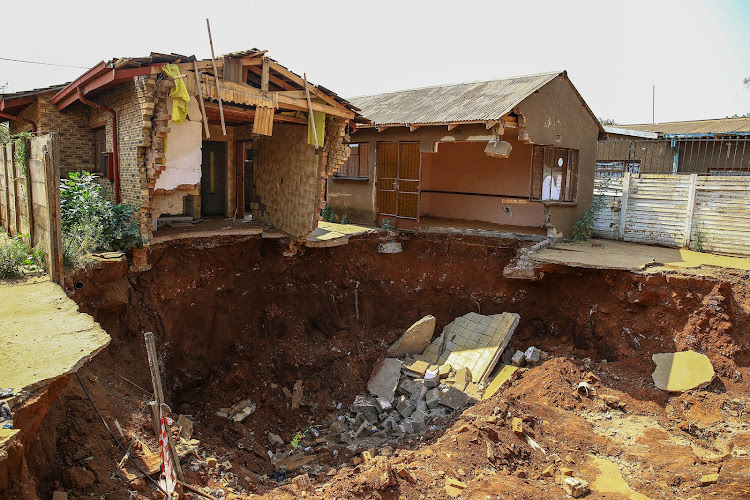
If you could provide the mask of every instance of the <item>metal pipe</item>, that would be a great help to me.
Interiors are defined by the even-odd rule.
[[[81,103],[101,110],[110,113],[112,116],[112,147],[113,151],[112,179],[114,183],[115,203],[119,204],[121,200],[120,195],[119,156],[118,138],[117,115],[113,109],[107,107],[93,102],[87,99],[79,86],[77,88],[78,98]]]
[[[31,124],[32,133],[36,135],[37,127],[35,122],[31,120],[25,119],[14,115],[8,114],[4,112],[0,112],[0,117],[15,121]]]

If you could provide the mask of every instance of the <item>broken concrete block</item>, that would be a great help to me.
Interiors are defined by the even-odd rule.
[[[386,419],[381,422],[380,427],[385,430],[390,431],[391,431],[397,428],[398,423],[396,421],[393,416],[388,416]]]
[[[209,457],[206,459],[206,463],[208,467],[212,468],[216,468],[218,463],[218,461],[216,457]]]
[[[471,370],[466,367],[461,367],[456,370],[455,377],[454,387],[459,390],[463,391],[470,382],[471,382],[472,378]]]
[[[419,360],[415,360],[407,364],[404,364],[403,367],[404,373],[410,376],[415,377],[424,377],[426,372],[429,367],[429,363]]]
[[[433,335],[436,321],[434,316],[427,315],[415,323],[388,349],[388,353],[393,356],[401,356],[409,354],[422,354],[429,344]]]
[[[393,407],[392,402],[384,399],[379,399],[377,400],[377,404],[380,411],[388,411],[392,409]]]
[[[398,403],[396,408],[399,414],[401,414],[404,418],[408,417],[415,411],[416,407],[410,400],[404,399]]]
[[[429,389],[426,395],[425,401],[427,408],[432,409],[436,408],[439,404],[441,399],[440,392],[438,388]]]
[[[256,405],[252,403],[249,399],[241,401],[233,406],[230,411],[230,417],[232,421],[236,422],[240,422],[256,410]]]
[[[521,418],[515,417],[512,420],[512,429],[514,433],[519,434],[523,434],[523,423]]]
[[[467,484],[463,482],[456,479],[450,478],[446,478],[444,489],[448,495],[455,498],[461,495],[467,486]]]
[[[542,477],[552,477],[554,474],[554,464],[550,464],[541,472]]]
[[[412,420],[406,419],[398,425],[402,433],[413,434],[416,432],[415,431]]]
[[[690,350],[681,352],[652,354],[652,359],[656,365],[652,377],[657,388],[672,392],[681,392],[709,385],[713,379],[715,374],[710,361],[705,355]]]
[[[67,492],[59,491],[54,491],[52,496],[52,500],[68,500],[68,496]]]
[[[430,413],[431,413],[433,419],[439,419],[444,418],[450,415],[452,412],[449,408],[442,406],[438,406],[437,408],[431,409]]]
[[[270,444],[275,447],[283,447],[285,444],[284,440],[279,436],[273,433],[269,432],[268,432],[267,436]]]
[[[532,346],[527,349],[524,354],[525,359],[527,363],[535,364],[540,361],[541,354],[541,350],[537,349],[537,348]]]
[[[492,381],[485,392],[482,398],[484,400],[488,399],[494,395],[500,388],[503,385],[509,380],[517,370],[517,366],[508,365],[504,365],[496,377]]]
[[[718,481],[719,477],[718,473],[714,474],[710,474],[704,475],[700,478],[700,485],[703,486],[707,486],[713,484],[714,484]]]
[[[427,391],[427,387],[422,383],[416,382],[412,387],[412,392],[409,398],[416,406],[417,401],[424,400]]]
[[[454,387],[450,387],[443,395],[441,399],[440,404],[444,405],[454,410],[458,409],[468,402],[469,398],[467,394],[460,390],[459,390]]]
[[[388,241],[386,242],[379,243],[378,248],[378,252],[384,254],[391,254],[400,253],[402,250],[402,246],[400,242],[394,241]]]
[[[312,486],[312,482],[308,474],[302,474],[292,478],[292,484],[297,491],[308,491]]]
[[[360,436],[364,437],[368,434],[369,434],[373,427],[373,426],[369,421],[365,420],[359,427],[353,436],[355,439],[360,437]],[[362,436],[363,432],[365,436]]]
[[[409,418],[414,421],[417,422],[426,423],[428,416],[427,412],[426,412],[422,410],[418,409],[413,412]]]
[[[177,425],[180,429],[179,434],[180,437],[186,440],[190,440],[192,436],[194,426],[192,421],[184,415],[180,415],[177,421]]]
[[[397,391],[400,395],[410,396],[412,392],[415,383],[413,379],[410,378],[406,378],[399,383]]]
[[[563,488],[566,492],[566,493],[574,498],[578,498],[586,495],[589,491],[589,486],[588,482],[582,479],[575,477],[566,477],[563,481]]]
[[[348,426],[342,421],[340,420],[336,420],[330,427],[330,432],[333,434],[339,434],[341,433],[349,430]]]
[[[394,358],[386,358],[378,361],[375,365],[370,379],[367,385],[368,391],[379,398],[390,403],[393,399],[398,384],[403,363],[399,360]]]
[[[372,421],[376,420],[379,413],[378,408],[377,399],[370,396],[358,395],[350,407],[350,410],[356,414],[360,413]]]
[[[511,361],[512,365],[518,367],[522,367],[526,365],[525,353],[523,351],[517,350],[513,356],[512,355]]]
[[[439,386],[439,372],[437,369],[434,371],[427,370],[424,377],[424,385],[429,389]]]
[[[452,366],[448,363],[443,363],[445,364],[440,365],[438,369],[439,371],[439,377],[442,379],[447,378],[452,370]]]

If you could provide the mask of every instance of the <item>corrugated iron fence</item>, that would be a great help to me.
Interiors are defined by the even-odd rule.
[[[28,139],[24,139],[22,144],[15,142],[0,145],[0,225],[10,236],[27,235],[32,246],[40,248],[45,254],[45,267],[52,280],[59,283],[62,279],[63,268],[61,246],[60,213],[60,193],[59,146],[56,134],[45,134]]]
[[[750,176],[671,175],[649,174],[633,175],[627,172],[620,178],[608,177],[597,177],[593,194],[604,197],[604,207],[597,213],[592,234],[596,237],[675,247],[701,248],[708,252],[733,255],[750,256]]]

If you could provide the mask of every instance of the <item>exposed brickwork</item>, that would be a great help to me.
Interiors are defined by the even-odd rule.
[[[336,172],[346,163],[351,151],[347,144],[344,141],[346,121],[344,118],[329,116],[326,125],[326,133],[319,186],[319,192],[320,194],[314,216],[314,227],[317,227],[320,217],[320,211],[325,207],[325,191],[326,179],[331,176]]]
[[[274,124],[273,136],[260,138],[255,141],[254,175],[255,193],[265,208],[267,217],[275,227],[294,236],[301,237],[314,229],[314,213],[318,204],[320,158],[315,152],[314,147],[307,144],[307,127],[287,124]]]

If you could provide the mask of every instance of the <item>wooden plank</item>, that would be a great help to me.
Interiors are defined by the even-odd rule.
[[[205,106],[201,85],[198,67],[196,62],[194,62],[194,71],[199,102],[202,115],[202,119],[204,127],[206,138],[210,139],[210,132],[206,115]]]
[[[158,414],[161,415],[161,409],[164,402],[163,390],[159,371],[158,360],[153,333],[147,332],[144,334],[146,345],[149,365],[154,392],[158,409]],[[177,478],[182,481],[184,479],[178,456],[175,449],[171,432],[167,432],[168,442],[170,451]],[[160,421],[156,429],[157,440],[160,433]]]
[[[261,86],[261,90],[268,91],[269,81],[269,57],[263,57],[262,62]]]
[[[309,111],[308,119],[309,123],[312,128],[315,144],[317,150],[319,146],[317,135],[314,114],[308,86],[306,78],[306,75],[303,75],[304,80],[304,84]]]
[[[211,60],[213,65],[214,73],[215,77],[214,78],[216,89],[220,115],[222,130],[224,136],[227,136],[222,106],[221,88],[219,83],[218,72],[215,62],[214,49],[213,45],[211,32],[209,19],[207,17],[206,19],[209,39],[211,52]]]
[[[301,78],[289,70],[274,61],[269,60],[270,68],[277,72],[286,78],[292,81],[304,89],[306,86],[306,77]],[[311,91],[315,96],[322,99],[330,105],[336,107],[344,107],[334,99],[318,89],[318,88],[312,85]]]
[[[269,136],[272,136],[274,115],[275,111],[274,108],[257,106],[253,123],[253,133]]]

